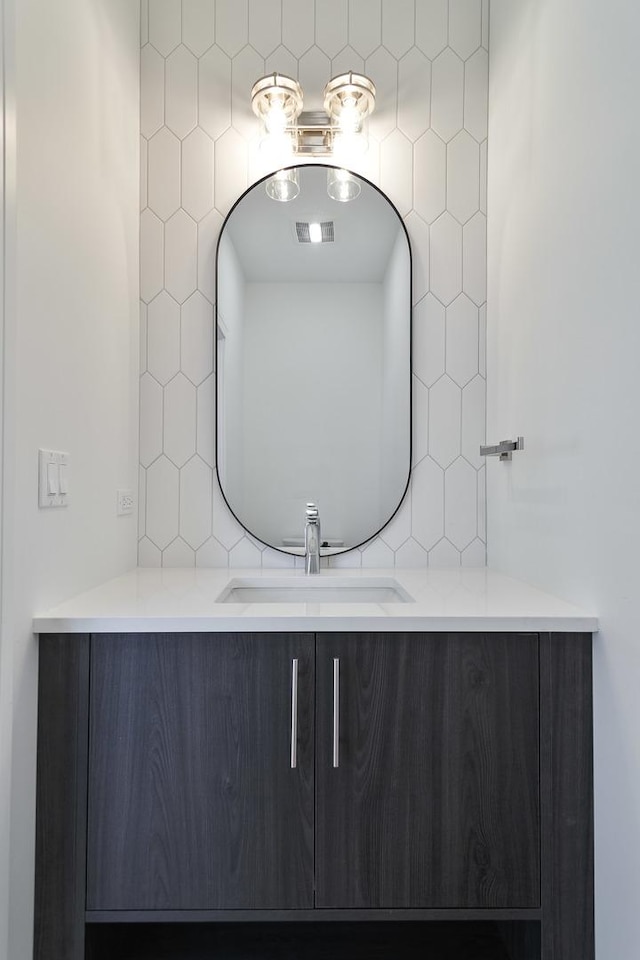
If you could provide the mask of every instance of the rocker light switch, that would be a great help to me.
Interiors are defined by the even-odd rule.
[[[66,462],[60,462],[58,466],[58,491],[61,495],[66,497],[68,494],[68,467]]]
[[[48,461],[46,465],[47,473],[47,496],[49,497],[57,495],[59,491],[58,486],[58,470],[55,462]]]
[[[65,452],[39,449],[39,506],[43,508],[68,506],[69,498],[69,455]]]

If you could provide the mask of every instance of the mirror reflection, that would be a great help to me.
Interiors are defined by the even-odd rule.
[[[217,257],[217,470],[222,491],[231,510],[250,533],[268,545],[290,553],[303,553],[306,504],[313,500],[320,514],[323,555],[350,549],[374,536],[390,520],[405,493],[410,470],[410,335],[411,269],[408,236],[397,210],[375,186],[351,173],[340,177],[356,181],[342,192],[354,196],[346,203],[327,192],[336,171],[322,164],[296,167],[298,192],[290,202],[278,202],[268,178],[254,185],[234,206],[221,231]]]

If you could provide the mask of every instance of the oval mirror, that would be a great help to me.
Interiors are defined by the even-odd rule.
[[[268,177],[252,186],[235,204],[225,221],[218,242],[216,273],[217,474],[225,500],[240,523],[258,540],[287,553],[303,553],[306,503],[313,502],[319,509],[323,555],[351,549],[370,539],[392,518],[407,489],[411,458],[411,258],[407,233],[399,213],[385,195],[366,179],[325,165],[304,164],[279,174],[293,182],[293,189]],[[273,198],[298,193],[287,203]],[[334,197],[352,196],[346,203]]]

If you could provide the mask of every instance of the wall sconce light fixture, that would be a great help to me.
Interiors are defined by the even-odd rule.
[[[294,79],[275,73],[259,79],[254,85],[251,92],[252,109],[262,124],[261,146],[286,163],[285,154],[303,156],[344,158],[354,152],[360,153],[367,149],[366,120],[374,110],[376,93],[374,83],[364,75],[348,72],[332,78],[324,88],[324,111],[303,111],[303,93],[300,84]]]

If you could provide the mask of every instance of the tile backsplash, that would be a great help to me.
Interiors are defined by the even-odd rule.
[[[213,358],[215,250],[219,230],[233,202],[261,173],[256,166],[256,123],[248,102],[255,79],[273,70],[299,78],[305,91],[305,109],[320,108],[322,88],[331,75],[351,69],[368,74],[378,87],[376,110],[370,121],[370,150],[357,170],[381,187],[401,212],[410,235],[413,254],[413,464],[409,492],[391,523],[366,546],[332,559],[331,566],[404,567],[482,565],[485,561],[485,468],[477,453],[485,437],[486,195],[488,50],[488,0],[141,0],[141,241],[140,516],[139,564],[143,566],[283,567],[297,561],[255,541],[229,513],[216,484],[214,442],[215,408]]]

